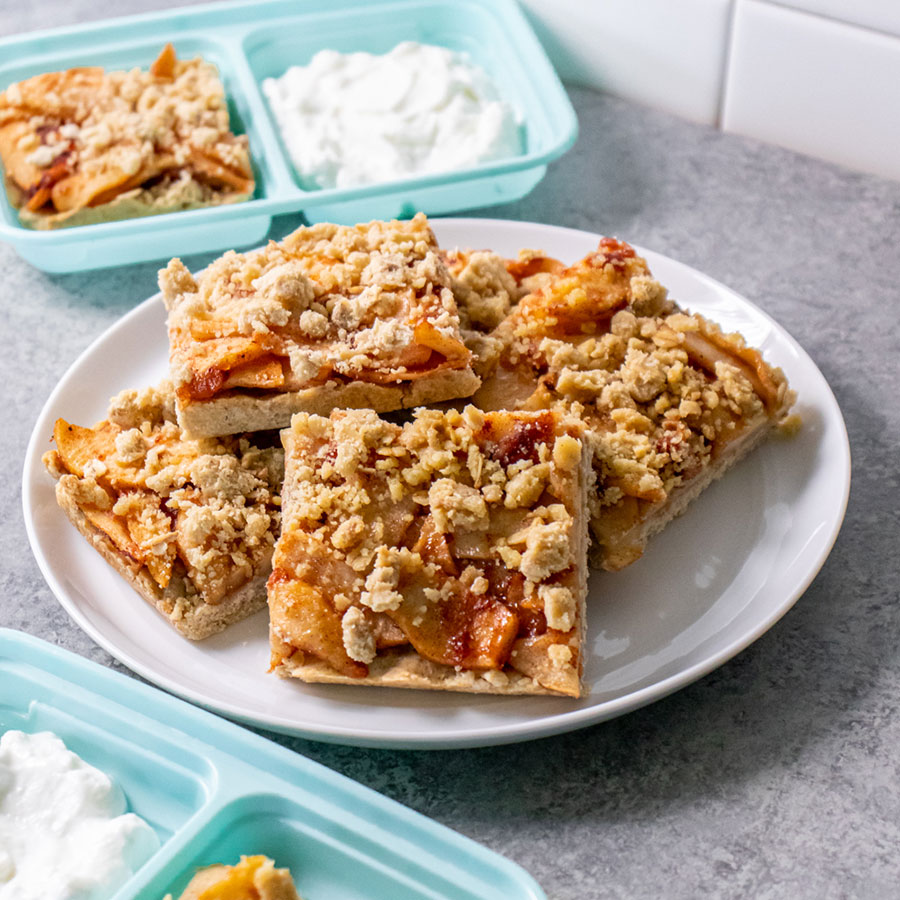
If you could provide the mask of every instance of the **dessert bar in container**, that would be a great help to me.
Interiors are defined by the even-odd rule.
[[[130,809],[152,825],[163,846],[110,900],[160,900],[170,891],[176,898],[198,868],[218,863],[236,863],[241,855],[262,854],[273,858],[278,866],[290,868],[303,900],[515,900],[545,900],[545,893],[523,869],[474,842],[308,759],[187,703],[20,632],[0,628],[0,730],[52,731],[85,761],[107,773],[124,791]]]
[[[0,236],[33,265],[51,272],[71,272],[211,251],[245,248],[264,240],[274,215],[301,211],[310,222],[331,221],[348,224],[378,218],[408,217],[420,210],[432,215],[512,201],[528,193],[544,175],[548,163],[573,145],[578,123],[567,96],[542,47],[514,0],[327,0],[242,2],[196,6],[0,39],[0,88],[36,75],[81,66],[100,66],[108,70],[147,68],[168,41],[182,60],[200,56],[218,67],[228,101],[233,132],[247,135],[257,185],[252,199],[242,203],[45,231],[26,229],[3,191],[0,197]],[[317,51],[386,53],[402,41],[417,41],[463,52],[484,69],[521,117],[523,153],[456,171],[418,176],[361,187],[303,190],[261,87],[264,79],[279,76],[292,65],[305,65]]]

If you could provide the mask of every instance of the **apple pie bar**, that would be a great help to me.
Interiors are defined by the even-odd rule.
[[[51,229],[242,201],[251,197],[255,185],[245,137],[231,133],[227,105],[217,68],[201,59],[179,60],[169,43],[148,70],[106,71],[99,67],[84,67],[38,75],[10,85],[0,95],[0,158],[4,169],[8,194],[24,225],[39,229]]]
[[[286,454],[283,531],[277,543],[269,587],[271,663],[278,675],[309,681],[490,693],[580,695],[586,578],[587,494],[592,471],[579,422],[556,411],[483,413],[470,405],[461,412],[420,409],[403,426],[386,420],[370,410],[335,410],[330,417],[298,413],[282,436]]]
[[[170,386],[123,392],[112,400],[107,419],[89,429],[58,419],[53,432],[56,448],[45,453],[44,464],[57,481],[55,494],[60,505],[88,542],[187,638],[202,639],[264,607],[274,545],[280,522],[280,493],[283,476],[283,452],[276,435],[235,438],[195,441],[184,439],[175,423],[174,398]]]
[[[301,900],[288,868],[276,868],[272,859],[262,855],[243,856],[236,865],[216,864],[199,869],[180,895],[177,900]],[[167,894],[162,900],[173,900],[172,894]]]
[[[597,250],[570,267],[536,253],[524,253],[518,270],[532,286],[492,335],[503,345],[499,360],[473,400],[481,409],[564,409],[579,417],[589,429],[596,473],[596,490],[591,499],[592,555],[601,567],[616,570],[639,558],[648,540],[708,485],[786,419],[794,398],[781,371],[772,367],[737,334],[728,334],[701,316],[680,310],[650,273],[646,263],[628,244],[604,237]]]
[[[278,243],[246,254],[227,252],[195,279],[177,258],[160,272],[160,287],[169,312],[170,371],[176,387],[179,422],[186,433],[198,437],[286,427],[294,411],[325,414],[338,407],[388,411],[472,395],[481,382],[471,369],[471,354],[462,341],[458,312],[448,272],[426,218],[421,214],[410,221],[378,222],[350,227],[323,225],[301,228]]]

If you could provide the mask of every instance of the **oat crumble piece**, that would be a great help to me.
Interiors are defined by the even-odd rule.
[[[528,291],[528,280],[520,271],[520,261],[509,260],[489,250],[464,250],[457,248],[442,255],[450,276],[450,283],[459,309],[462,340],[473,355],[473,370],[480,377],[493,370],[503,349],[503,343],[492,333]]]

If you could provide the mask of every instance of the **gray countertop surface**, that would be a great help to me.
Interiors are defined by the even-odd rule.
[[[688,122],[581,88],[570,89],[582,125],[579,141],[525,200],[474,214],[564,225],[623,237],[692,265],[734,288],[775,317],[810,354],[832,387],[846,419],[854,462],[852,491],[843,529],[824,567],[795,607],[755,644],[702,680],[647,708],[575,733],[509,746],[449,751],[362,750],[274,736],[279,741],[511,857],[534,875],[551,898],[876,898],[900,896],[900,548],[898,544],[898,447],[900,443],[897,350],[900,340],[900,186]],[[0,522],[0,624],[27,632],[115,669],[126,671],[74,624],[51,593],[31,556],[21,511],[21,467],[31,429],[48,394],[80,351],[125,312],[155,291],[156,263],[70,275],[44,275],[0,244],[0,382],[7,385],[0,494],[7,513]],[[89,20],[103,11],[83,0],[21,4],[0,0],[0,34]],[[116,13],[163,7],[157,0],[127,0]],[[272,237],[286,234],[300,220],[282,217],[273,224]],[[186,259],[192,269],[210,257]]]

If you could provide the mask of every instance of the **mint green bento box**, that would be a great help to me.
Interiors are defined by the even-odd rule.
[[[187,703],[20,632],[0,628],[0,730],[51,731],[84,760],[108,774],[125,793],[129,810],[141,816],[158,834],[162,846],[110,900],[161,900],[169,892],[177,897],[198,868],[218,863],[237,864],[241,855],[265,854],[291,871],[303,900],[546,900],[546,895],[525,870],[474,842],[306,758]]]
[[[302,211],[309,222],[329,221],[350,224],[375,218],[408,217],[420,210],[432,215],[512,201],[528,193],[544,175],[547,163],[565,152],[576,139],[577,121],[568,97],[530,26],[513,0],[269,0],[260,3],[241,1],[179,9],[0,39],[0,91],[10,84],[41,73],[91,64],[113,69],[148,68],[166,42],[172,41],[180,58],[203,57],[218,67],[229,102],[233,131],[247,134],[257,182],[254,197],[246,203],[40,232],[23,227],[3,191],[0,196],[0,236],[32,264],[49,272],[70,272],[249,246],[262,242],[275,215]],[[301,189],[260,86],[263,79],[281,74],[291,65],[304,65],[319,49],[384,53],[407,39],[463,51],[486,70],[522,117],[523,154],[461,170],[359,187],[305,191]]]

